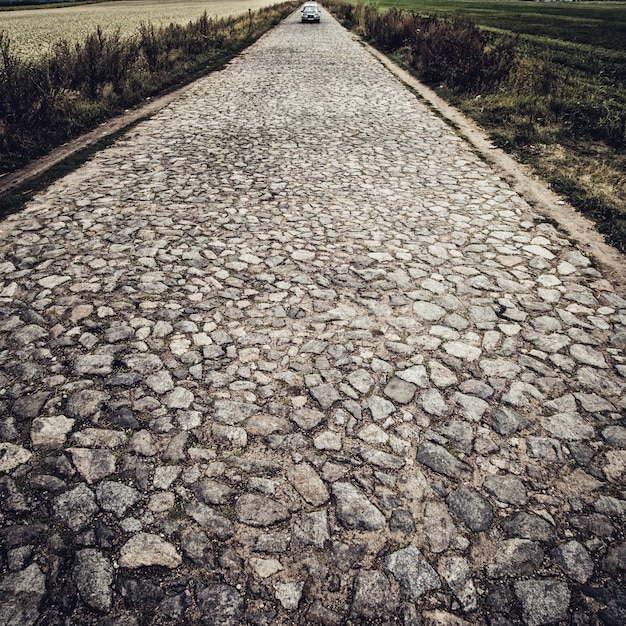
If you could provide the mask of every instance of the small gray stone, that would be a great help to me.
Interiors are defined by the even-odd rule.
[[[372,448],[361,449],[359,454],[365,462],[380,468],[385,469],[396,470],[401,468],[406,464],[403,458]]]
[[[491,578],[500,578],[510,576],[525,576],[532,575],[540,567],[544,557],[544,552],[539,543],[524,539],[515,538],[503,541],[499,545],[495,557],[495,563],[486,566],[486,574]]]
[[[397,373],[398,378],[423,388],[427,388],[429,385],[429,380],[426,368],[422,365],[416,365],[405,370],[399,371]]]
[[[33,446],[43,448],[56,448],[61,446],[65,443],[67,435],[72,429],[76,421],[61,415],[56,417],[38,418],[33,420],[30,433],[31,441]]]
[[[241,403],[228,400],[217,400],[215,403],[215,409],[214,418],[218,421],[230,425],[235,425],[248,419],[260,412],[260,407],[255,404]]]
[[[330,497],[326,486],[312,466],[306,463],[301,463],[291,467],[287,471],[287,478],[302,497],[308,502],[314,506],[320,506],[326,503]]]
[[[7,473],[23,464],[28,462],[32,455],[30,451],[20,446],[7,442],[0,443],[0,472]]]
[[[475,532],[481,532],[488,529],[493,518],[493,511],[491,506],[485,498],[475,491],[464,486],[461,486],[450,493],[446,501],[451,511],[457,515],[467,526],[471,530]]]
[[[536,541],[551,542],[556,538],[556,530],[548,521],[534,514],[521,511],[515,514],[501,523],[502,528],[507,535]]]
[[[608,365],[603,354],[597,350],[594,349],[589,346],[581,344],[575,344],[570,347],[570,353],[573,358],[580,363],[598,368],[607,369]]]
[[[93,609],[103,612],[110,611],[113,595],[112,585],[114,578],[114,570],[112,564],[96,549],[85,549],[76,553],[76,562],[72,574],[73,578],[83,602]]]
[[[393,378],[387,385],[384,390],[384,394],[392,400],[401,404],[407,404],[412,400],[417,388],[414,384],[400,378]]]
[[[517,478],[511,475],[494,475],[486,478],[483,484],[484,489],[498,500],[504,503],[522,506],[526,504],[527,498],[526,490],[522,482]]]
[[[585,584],[593,574],[594,568],[594,563],[584,546],[573,540],[559,546],[552,551],[553,556],[557,564],[567,576],[581,584]]]
[[[231,446],[237,448],[245,448],[247,444],[247,433],[245,429],[241,427],[226,425],[228,424],[213,423],[211,429],[212,435],[214,440],[218,446]]]
[[[121,567],[135,569],[140,567],[158,565],[173,569],[181,565],[182,559],[174,546],[157,535],[148,533],[139,533],[128,540],[120,550],[119,563]]]
[[[431,553],[437,554],[447,550],[456,534],[457,530],[446,505],[440,502],[427,502],[424,513],[423,528],[428,540]]]
[[[526,440],[526,451],[529,457],[541,459],[541,460],[552,463],[559,463],[563,461],[563,457],[561,447],[559,441],[553,438],[537,437],[528,437]]]
[[[542,420],[542,427],[559,439],[572,440],[590,439],[594,437],[595,433],[593,427],[589,424],[576,412],[570,412],[566,413],[560,413],[546,418]]]
[[[389,582],[382,572],[374,570],[360,570],[355,578],[351,614],[357,618],[372,621],[393,614],[397,610],[398,602],[393,593]]]
[[[168,408],[175,409],[188,409],[194,401],[194,394],[189,390],[183,387],[176,387],[166,396],[165,403]]]
[[[293,540],[296,545],[313,546],[322,550],[330,539],[328,524],[327,514],[326,510],[321,510],[302,514],[300,523],[294,525],[293,536]]]
[[[480,422],[483,416],[489,408],[489,404],[484,400],[475,396],[458,393],[454,394],[453,399],[457,406],[460,414],[467,419],[474,422]]]
[[[109,394],[95,390],[85,389],[73,394],[66,403],[65,412],[68,417],[80,420],[84,420],[90,417],[100,410],[104,402],[109,398]]]
[[[478,603],[478,599],[471,572],[469,565],[464,558],[452,556],[441,559],[439,566],[439,572],[441,576],[446,582],[460,603],[463,611],[468,612],[476,610]]]
[[[8,575],[0,581],[0,625],[5,626],[32,626],[39,620],[41,603],[46,595],[46,577],[38,565],[33,563],[23,570]]]
[[[291,415],[291,419],[301,428],[304,430],[312,430],[320,424],[326,419],[324,413],[313,409],[302,408],[294,411]]]
[[[327,410],[337,401],[341,398],[339,393],[331,384],[324,384],[308,389],[311,395],[319,404],[323,410]]]
[[[515,592],[522,605],[524,623],[528,626],[541,626],[567,620],[571,594],[567,585],[563,582],[553,579],[533,580],[519,581],[514,583]]]
[[[206,504],[221,505],[228,504],[234,496],[236,492],[227,485],[210,479],[206,479],[196,482],[193,486],[193,490],[197,498]]]
[[[115,472],[116,466],[116,457],[109,450],[81,448],[69,448],[68,451],[71,454],[73,463],[80,474],[89,484],[100,481],[107,476]]]
[[[202,503],[197,503],[189,502],[185,504],[185,512],[210,533],[222,541],[230,538],[234,533],[234,525],[230,520],[219,513],[212,508]]]
[[[14,415],[21,420],[33,419],[39,415],[44,405],[50,396],[50,392],[44,391],[31,394],[25,395],[15,400],[12,409]]]
[[[243,622],[245,607],[245,602],[244,598],[235,587],[225,584],[213,584],[206,586],[198,585],[196,589],[196,599],[201,618],[202,623],[211,626],[240,626]]]
[[[274,585],[276,598],[285,610],[292,611],[297,609],[301,599],[304,586],[304,582],[291,582],[289,583],[277,583]]]
[[[100,507],[104,510],[114,512],[117,517],[121,518],[126,514],[127,510],[136,504],[141,497],[140,492],[133,488],[118,482],[110,481],[102,481],[96,489],[96,493]]]
[[[429,389],[420,396],[420,404],[422,408],[426,413],[440,417],[446,416],[451,412],[440,392],[436,389]]]
[[[169,372],[165,370],[161,370],[145,378],[145,382],[148,387],[156,393],[163,394],[168,392],[174,389],[174,383]]]
[[[144,354],[140,353],[138,354],[133,354],[125,355],[120,359],[129,369],[143,375],[147,375],[155,372],[163,368],[163,362],[156,354]]]
[[[362,394],[368,393],[374,383],[374,379],[368,371],[364,369],[359,369],[347,376],[348,383]]]
[[[237,501],[235,505],[235,514],[240,522],[250,526],[259,527],[271,526],[286,520],[290,518],[290,513],[283,505],[276,501],[261,495],[253,494],[243,494]]]
[[[441,584],[439,577],[416,546],[412,545],[392,553],[385,559],[385,568],[394,575],[400,586],[402,596],[411,601],[417,601],[422,595],[440,588]]]
[[[507,407],[500,407],[495,410],[492,416],[492,428],[499,434],[505,436],[509,436],[520,430],[524,429],[530,425],[529,421],[519,413]]]
[[[377,508],[368,500],[366,496],[350,483],[341,482],[337,482],[333,484],[332,490],[336,500],[336,514],[338,519],[345,528],[363,530],[375,530],[385,527],[385,518],[378,508]]]
[[[471,469],[469,465],[460,461],[443,447],[432,442],[426,441],[419,446],[417,454],[417,461],[425,465],[434,471],[452,478],[458,478]]]
[[[368,397],[366,404],[371,413],[373,421],[379,422],[384,420],[396,410],[394,404],[384,398],[376,395]]]
[[[94,515],[98,510],[93,492],[86,485],[82,484],[74,489],[59,496],[53,501],[53,509],[56,517],[65,523],[72,531],[76,532],[88,525],[91,521]]]
[[[102,354],[104,355],[84,355],[77,357],[77,358],[74,364],[74,373],[79,376],[89,375],[102,376],[109,374],[113,371],[113,365],[114,357],[111,355]]]

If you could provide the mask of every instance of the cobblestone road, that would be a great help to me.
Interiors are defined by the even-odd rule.
[[[584,254],[549,223],[542,223],[516,194],[449,129],[325,13],[321,25],[300,25],[297,13],[228,66],[34,199],[26,211],[6,220],[0,246],[0,625],[289,624],[509,625],[624,623],[626,408],[626,303]]]

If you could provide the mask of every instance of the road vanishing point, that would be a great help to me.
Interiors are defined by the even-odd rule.
[[[530,207],[488,163],[324,10],[321,25],[301,24],[298,11],[225,67],[196,84],[178,99],[32,199],[25,210],[4,220],[0,237],[0,626],[294,625],[511,626],[624,624],[625,620],[626,301],[586,251]]]

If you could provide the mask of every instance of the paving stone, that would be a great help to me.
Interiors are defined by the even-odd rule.
[[[135,535],[124,544],[120,550],[119,563],[121,567],[132,569],[136,569],[145,566],[159,565],[172,569],[177,567],[181,564],[182,560],[174,545],[166,541],[157,535],[149,533],[140,533]]]
[[[618,584],[624,572],[624,501],[626,378],[626,298],[576,242],[537,215],[494,166],[482,159],[324,9],[316,28],[301,24],[298,10],[221,70],[207,76],[71,173],[37,192],[20,211],[4,218],[0,244],[0,537],[3,548],[0,588],[0,623],[101,623],[105,626],[138,626],[151,616],[160,623],[275,625],[281,623],[442,625],[624,623],[626,599]]]
[[[461,605],[464,612],[473,612],[478,606],[478,597],[468,562],[464,558],[451,556],[445,558],[440,561],[439,572],[440,576],[444,579]]]
[[[392,553],[385,560],[385,567],[395,577],[399,584],[402,596],[411,601],[416,601],[422,596],[441,587],[441,582],[437,574],[416,546],[410,546]]]
[[[553,550],[553,556],[556,562],[566,575],[572,579],[584,585],[593,574],[594,568],[593,562],[587,550],[578,542],[573,540],[560,545]]]
[[[522,605],[524,622],[529,626],[540,626],[567,619],[567,613],[569,606],[571,594],[566,584],[560,581],[552,579],[534,580],[519,581],[514,584],[515,592]]]
[[[414,384],[400,378],[393,378],[387,385],[384,390],[384,394],[390,399],[401,404],[408,404],[412,400],[417,388]]]
[[[396,611],[398,603],[392,592],[390,583],[386,577],[382,572],[375,570],[361,570],[355,578],[353,599],[351,607],[351,615],[364,620],[372,620],[392,614]]]
[[[77,587],[82,600],[91,608],[101,612],[106,612],[110,610],[113,597],[112,585],[114,580],[114,570],[112,564],[96,549],[84,549],[76,553],[76,563],[72,572],[73,579]]]
[[[98,510],[95,499],[94,493],[85,484],[81,484],[73,489],[55,498],[53,505],[55,516],[65,523],[70,529],[75,532],[80,530],[90,523],[94,515]]]
[[[424,442],[419,446],[416,459],[421,463],[438,473],[454,478],[458,478],[470,470],[469,466],[456,458],[442,446],[429,442]]]
[[[245,601],[243,597],[236,588],[226,584],[211,584],[206,586],[202,585],[198,585],[196,592],[196,599],[201,618],[202,624],[221,624],[224,626],[237,626],[242,623],[245,609]]]
[[[221,540],[225,540],[231,537],[234,533],[235,529],[232,521],[209,506],[199,503],[188,502],[185,506],[185,512],[207,531]]]
[[[480,532],[488,529],[493,518],[493,510],[488,501],[477,492],[464,486],[461,486],[450,493],[446,501],[450,510],[454,513],[474,532]]]
[[[46,595],[46,577],[38,565],[33,563],[21,571],[7,575],[0,582],[0,596],[2,600],[0,607],[0,618],[3,624],[21,626],[32,626],[39,620],[41,604]]]
[[[373,505],[364,494],[355,487],[349,483],[341,482],[335,482],[332,487],[332,492],[336,500],[336,513],[337,517],[343,526],[349,529],[372,530],[383,528],[386,524],[385,518],[378,508]]]
[[[487,477],[483,484],[483,488],[494,497],[501,502],[514,505],[521,506],[525,505],[528,500],[526,490],[523,483],[517,478],[511,475],[496,475]]]
[[[308,502],[314,506],[320,506],[326,503],[329,499],[330,495],[324,483],[312,466],[307,463],[300,463],[288,469],[286,474],[288,479],[301,496]]]
[[[266,497],[254,494],[243,494],[237,501],[235,505],[235,513],[239,521],[244,524],[256,527],[261,527],[270,526],[289,519],[290,513],[283,505],[276,501]]]
[[[304,582],[290,582],[286,583],[275,583],[275,596],[285,610],[292,611],[297,609],[301,599],[304,586]]]
[[[492,578],[500,578],[516,576],[528,576],[534,574],[540,567],[544,558],[544,552],[539,543],[524,539],[508,539],[500,543],[495,556],[494,563],[486,566],[486,575]]]

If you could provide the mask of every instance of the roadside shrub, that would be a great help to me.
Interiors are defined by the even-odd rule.
[[[450,88],[473,92],[492,88],[509,75],[515,56],[513,41],[509,41],[493,44],[488,34],[478,28],[467,19],[433,19],[424,22],[412,41],[412,64],[421,78],[428,83],[443,83]]]
[[[325,4],[349,28],[352,24],[368,41],[383,50],[393,53],[407,47],[411,50],[409,62],[421,80],[431,84],[443,84],[450,89],[474,93],[494,88],[509,75],[515,60],[515,41],[511,39],[496,41],[493,35],[481,30],[469,20],[463,18],[427,17],[394,7],[384,12],[379,12],[375,7],[359,5],[355,6],[338,0],[330,0]]]

